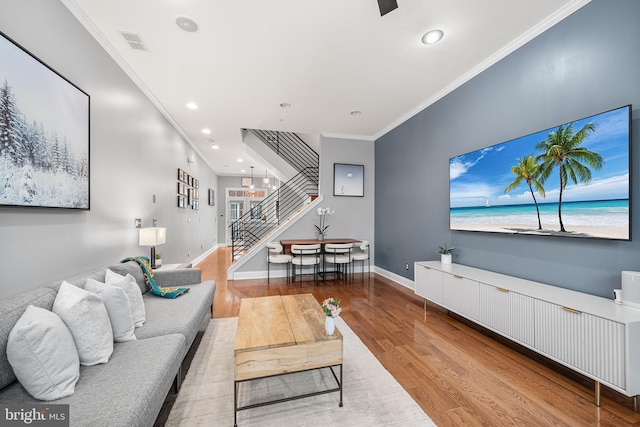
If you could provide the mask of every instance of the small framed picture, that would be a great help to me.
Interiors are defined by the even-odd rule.
[[[242,177],[241,180],[241,186],[244,187],[248,187],[250,186],[252,182],[252,178],[250,177]]]
[[[364,165],[344,164],[334,163],[334,196],[364,197]]]

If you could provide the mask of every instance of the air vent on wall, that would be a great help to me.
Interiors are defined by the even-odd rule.
[[[119,31],[125,40],[129,45],[132,49],[146,51],[150,51],[147,47],[139,34],[134,33],[125,31]]]

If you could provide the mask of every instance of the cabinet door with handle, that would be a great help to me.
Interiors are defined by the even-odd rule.
[[[544,353],[577,368],[583,365],[582,359],[584,358],[582,339],[583,339],[582,326],[582,319],[583,313],[569,307],[565,307],[544,301],[535,300],[535,316],[536,320],[535,335],[535,347]]]
[[[498,332],[522,343],[532,346],[534,345],[534,299],[530,297],[502,288],[486,284],[480,283],[479,287],[480,303],[478,320],[485,325]]]
[[[443,273],[443,305],[450,310],[465,317],[472,319],[477,319],[479,310],[479,282],[456,275],[447,273]]]
[[[425,298],[438,304],[442,304],[443,299],[442,294],[443,294],[442,279],[443,273],[439,271],[423,265],[419,263],[414,263],[415,281],[414,279],[415,287],[415,292],[416,294]]]
[[[625,385],[625,326],[620,323],[588,314],[574,309],[543,301],[536,300],[535,305],[536,327],[535,336],[536,348],[545,353],[584,372],[588,372],[609,383],[624,389]]]

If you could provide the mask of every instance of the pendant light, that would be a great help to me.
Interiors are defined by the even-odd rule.
[[[250,189],[254,190],[253,189],[255,188],[254,184],[253,173],[254,166],[251,166],[251,180]]]
[[[268,177],[268,171],[269,170],[265,169],[265,176],[262,183],[262,187],[265,188],[269,188],[270,186],[270,181]]]

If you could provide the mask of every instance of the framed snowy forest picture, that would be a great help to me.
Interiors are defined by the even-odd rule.
[[[89,184],[89,114],[90,96],[0,32],[0,205],[83,209],[90,209]]]

